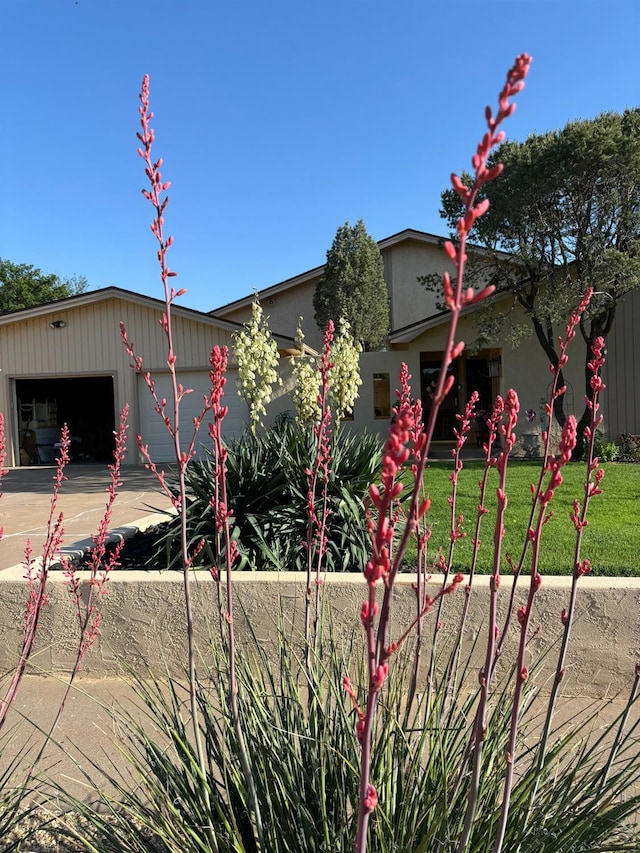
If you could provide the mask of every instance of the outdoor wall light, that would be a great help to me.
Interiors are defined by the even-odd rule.
[[[52,329],[60,329],[65,328],[67,324],[64,320],[56,320],[50,322],[49,325]]]

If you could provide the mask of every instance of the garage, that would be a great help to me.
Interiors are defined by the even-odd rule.
[[[166,337],[157,324],[166,308],[165,302],[112,286],[101,290],[79,294],[56,302],[0,315],[0,410],[5,416],[7,448],[6,466],[50,464],[54,461],[62,425],[66,422],[71,430],[73,460],[104,463],[111,460],[114,443],[113,432],[123,406],[129,403],[128,436],[124,464],[135,465],[143,462],[134,437],[140,432],[158,463],[173,460],[172,444],[146,385],[134,367],[120,335],[122,325],[135,350],[154,379],[159,398],[171,399]],[[182,385],[195,390],[184,398],[182,406],[182,439],[190,441],[194,416],[200,414],[203,396],[209,389],[209,354],[214,346],[225,347],[232,353],[238,324],[175,304],[172,308],[173,345]],[[237,368],[233,365],[228,369],[225,402],[230,409],[222,427],[226,440],[240,434],[248,420],[247,404],[236,393]],[[295,341],[278,335],[277,341],[283,360],[295,350]],[[284,390],[275,410],[292,407]],[[200,442],[208,443],[206,424]]]
[[[155,410],[155,402],[142,377],[138,375],[138,393],[140,417],[140,430],[144,444],[148,445],[152,459],[156,462],[166,463],[175,459],[173,446],[163,421]],[[203,397],[208,394],[210,386],[208,371],[180,371],[179,380],[183,387],[194,390],[182,398],[180,411],[181,443],[184,450],[191,438],[193,429],[193,418],[200,415],[203,403]],[[236,370],[228,370],[223,403],[229,408],[223,424],[224,435],[226,440],[240,435],[248,421],[248,406],[237,393]],[[168,374],[154,375],[156,396],[160,399],[172,399],[170,378]],[[209,445],[208,428],[209,418],[201,427],[196,448],[196,456],[202,456],[202,445]],[[171,408],[167,413],[171,416]]]
[[[114,447],[115,414],[113,377],[109,375],[15,379],[15,394],[17,414],[19,465],[50,464],[55,462],[62,426],[67,423],[70,433],[70,455],[72,461],[101,462],[111,461]]]

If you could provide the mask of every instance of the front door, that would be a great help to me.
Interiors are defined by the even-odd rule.
[[[458,410],[458,361],[448,366],[448,375],[454,375],[454,381],[452,390],[442,402],[436,420],[433,436],[434,441],[454,441],[453,429],[457,426],[456,414]],[[433,395],[435,391],[441,367],[441,361],[429,354],[423,354],[421,358],[421,395],[425,427],[428,423],[433,402]]]

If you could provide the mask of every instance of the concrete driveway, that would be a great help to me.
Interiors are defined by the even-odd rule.
[[[35,557],[41,556],[50,510],[55,466],[34,466],[9,469],[0,482],[0,525],[5,530],[0,545],[0,570],[19,564],[23,561],[26,541],[30,538]],[[109,480],[107,466],[103,464],[69,464],[65,472],[67,477],[61,491],[56,516],[62,511],[64,518],[65,546],[87,539],[96,531],[105,510]],[[145,469],[134,465],[122,468],[122,486],[119,490],[112,517],[111,529],[127,526],[140,526],[135,524],[150,514],[170,509],[170,500],[161,492],[155,477]]]

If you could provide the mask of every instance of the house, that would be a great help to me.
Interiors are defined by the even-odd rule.
[[[391,325],[387,351],[362,353],[361,360],[362,387],[353,412],[352,426],[386,434],[402,361],[409,366],[415,396],[420,396],[427,411],[430,404],[429,392],[439,370],[449,324],[449,314],[438,310],[436,297],[419,284],[417,276],[454,270],[441,247],[443,238],[408,228],[379,242],[389,294]],[[436,426],[434,441],[449,447],[458,414],[475,389],[480,394],[480,409],[489,409],[495,397],[513,387],[518,393],[521,406],[519,433],[528,437],[523,444],[531,447],[545,422],[544,405],[549,393],[551,379],[548,362],[538,342],[532,334],[514,348],[504,337],[477,351],[469,346],[450,369],[455,377],[454,392],[444,401]],[[623,432],[640,433],[640,392],[636,380],[640,370],[640,351],[633,330],[640,327],[640,291],[628,293],[608,342],[610,363],[604,375],[610,391],[603,400],[604,428],[614,440]],[[322,266],[262,290],[257,295],[273,331],[293,337],[300,315],[304,318],[305,339],[318,350],[322,337],[313,320],[313,292],[323,273]],[[582,414],[585,389],[583,339],[577,334],[569,350],[570,361],[564,373],[566,383],[565,412]],[[215,316],[243,324],[249,317],[254,294],[215,309]],[[477,337],[473,308],[460,317],[457,339],[471,344]],[[512,324],[531,328],[529,320],[507,295],[495,301],[494,311],[510,307]],[[286,398],[279,398],[275,407],[287,404]],[[512,262],[505,253],[504,261]]]
[[[377,243],[383,259],[385,280],[388,284],[391,315],[391,329],[401,328],[415,321],[433,315],[437,310],[437,297],[418,285],[417,276],[438,272],[446,268],[453,272],[453,267],[441,250],[442,238],[437,236],[418,231],[408,229],[383,240]],[[323,274],[324,266],[320,266],[299,275],[259,291],[258,298],[274,332],[286,329],[288,334],[294,334],[299,317],[303,317],[305,338],[314,349],[319,350],[322,344],[322,334],[314,322],[313,297],[315,289]],[[211,314],[243,324],[250,318],[254,293],[215,309]]]
[[[8,465],[54,462],[61,424],[68,423],[72,439],[72,452],[76,459],[110,460],[116,421],[125,403],[129,403],[129,437],[126,464],[136,464],[141,461],[133,435],[141,434],[155,461],[163,462],[173,458],[168,433],[154,408],[155,403],[142,377],[132,369],[120,337],[120,322],[124,323],[127,333],[154,379],[157,398],[170,397],[166,344],[157,324],[164,309],[164,302],[115,287],[110,287],[0,316],[0,409],[4,414]],[[208,355],[214,345],[232,347],[232,334],[241,328],[234,322],[173,304],[172,310],[174,345],[183,386],[194,390],[183,398],[181,424],[184,441],[189,439],[193,416],[199,414],[209,383]],[[247,406],[235,389],[236,370],[231,352],[226,399],[229,411],[224,423],[228,437],[240,433],[248,419]],[[277,340],[283,357],[294,352],[294,340],[279,336]]]
[[[0,411],[4,412],[8,466],[52,462],[62,423],[69,423],[75,459],[109,459],[117,417],[125,403],[130,403],[129,435],[141,434],[154,459],[163,463],[173,458],[169,438],[142,377],[133,370],[120,338],[120,321],[155,379],[158,398],[170,398],[166,345],[157,325],[165,303],[127,290],[111,287],[0,316]],[[379,242],[391,308],[391,330],[386,351],[361,354],[362,384],[350,424],[386,435],[402,361],[408,365],[414,391],[428,410],[429,392],[440,365],[449,322],[449,314],[438,310],[436,297],[418,284],[418,276],[442,272],[449,262],[441,248],[441,237],[408,229]],[[450,369],[455,377],[454,390],[442,407],[434,439],[449,447],[457,416],[474,389],[480,394],[480,408],[489,409],[496,394],[515,388],[520,396],[521,414],[518,432],[534,442],[544,417],[543,408],[551,384],[548,365],[539,343],[531,336],[514,348],[504,339],[476,351],[469,347]],[[193,415],[198,414],[209,383],[208,355],[213,345],[227,345],[231,351],[225,401],[230,410],[224,422],[227,438],[239,434],[249,419],[246,404],[236,393],[237,366],[233,362],[232,336],[250,317],[253,294],[207,313],[173,304],[174,338],[181,383],[194,391],[183,399],[181,424],[183,439],[189,439]],[[603,377],[608,389],[603,401],[604,427],[613,440],[621,433],[640,434],[640,352],[636,331],[640,326],[640,293],[640,289],[627,294],[608,342],[608,363]],[[313,320],[313,293],[324,267],[318,267],[257,293],[278,344],[285,383],[268,409],[270,418],[292,409],[289,356],[297,351],[294,336],[299,316],[303,316],[307,344],[319,351],[322,337]],[[584,399],[584,345],[579,334],[571,344],[565,410],[581,413]],[[472,343],[476,337],[473,309],[460,317],[457,339]],[[142,458],[130,437],[125,464],[139,464]],[[529,322],[514,308],[514,322]],[[510,298],[496,304],[497,311]]]

